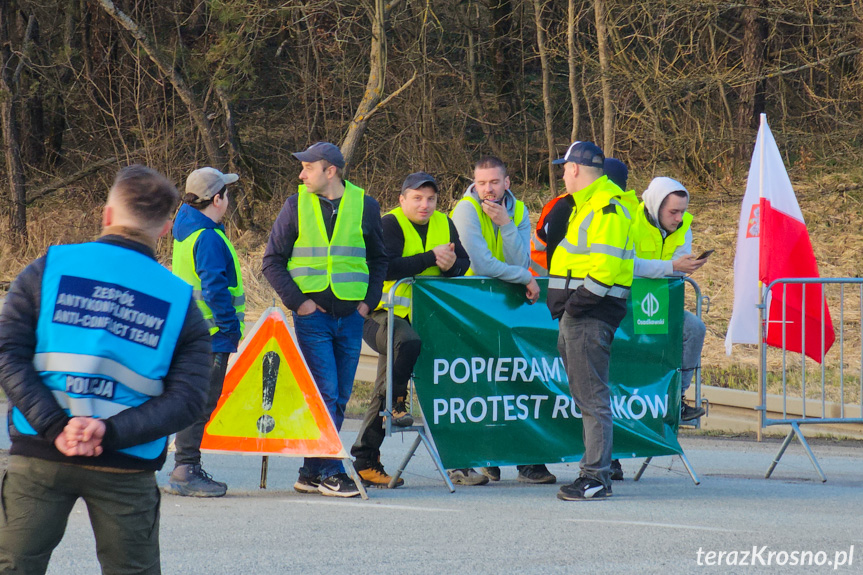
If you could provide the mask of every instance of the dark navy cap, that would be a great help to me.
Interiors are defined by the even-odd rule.
[[[628,168],[623,162],[615,158],[606,158],[604,161],[604,172],[608,179],[610,180],[625,192],[628,179]]]
[[[418,189],[425,185],[431,185],[437,194],[439,190],[436,180],[430,175],[424,172],[416,172],[407,176],[402,184],[401,193],[403,193],[409,189]]]
[[[585,142],[577,141],[569,147],[564,157],[553,161],[552,164],[563,164],[569,162],[603,169],[605,157],[602,149],[591,142]]]
[[[345,162],[342,154],[339,148],[332,143],[324,142],[318,142],[308,147],[305,151],[291,154],[301,162],[312,162],[324,160],[339,168],[344,168]]]

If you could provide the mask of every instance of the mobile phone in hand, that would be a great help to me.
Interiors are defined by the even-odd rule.
[[[710,250],[705,251],[695,259],[699,260],[705,259],[708,257],[716,250],[712,249]]]

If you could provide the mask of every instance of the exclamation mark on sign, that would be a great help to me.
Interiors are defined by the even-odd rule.
[[[265,354],[262,361],[262,376],[263,382],[262,405],[264,412],[268,411],[272,409],[280,361],[279,355],[275,352],[270,351]],[[273,417],[266,413],[257,420],[257,428],[260,433],[267,434],[275,428],[275,421]]]

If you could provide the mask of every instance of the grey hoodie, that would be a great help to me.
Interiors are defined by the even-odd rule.
[[[687,204],[690,198],[688,190],[679,182],[669,177],[658,177],[653,179],[642,195],[642,199],[650,222],[658,228],[664,239],[668,234],[659,224],[659,210],[666,197],[673,192],[682,191],[687,194]],[[634,265],[634,273],[635,277],[656,278],[668,276],[681,276],[686,274],[673,271],[673,260],[692,253],[692,233],[690,228],[686,233],[684,244],[676,249],[671,260],[647,259],[635,258]]]
[[[475,275],[494,277],[507,282],[527,285],[533,277],[528,270],[530,259],[530,242],[531,226],[526,209],[525,216],[518,227],[513,221],[516,199],[513,193],[507,188],[503,198],[503,204],[512,220],[500,229],[503,247],[505,262],[498,261],[492,254],[483,236],[480,222],[475,208],[470,202],[460,201],[453,210],[451,218],[455,225],[462,243],[471,260],[471,268]],[[463,198],[471,197],[481,204],[482,203],[472,183],[464,193]],[[496,233],[499,226],[492,224]]]

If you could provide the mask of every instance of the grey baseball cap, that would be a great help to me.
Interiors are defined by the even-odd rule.
[[[569,162],[575,163],[581,165],[590,166],[603,169],[605,157],[602,149],[592,142],[578,141],[571,144],[563,158],[552,161],[553,164],[563,164]]]
[[[297,159],[302,162],[312,162],[324,160],[339,168],[344,168],[345,162],[342,154],[339,148],[333,144],[328,142],[317,142],[301,152],[291,154]]]
[[[439,190],[436,180],[430,174],[423,172],[416,172],[407,176],[402,184],[401,193],[404,193],[407,189],[412,189],[416,190],[425,185],[431,185],[437,194]]]
[[[185,188],[185,193],[194,195],[201,201],[205,201],[209,200],[227,185],[235,182],[239,179],[238,175],[233,173],[225,174],[215,168],[209,167],[204,167],[194,171],[187,177]]]

